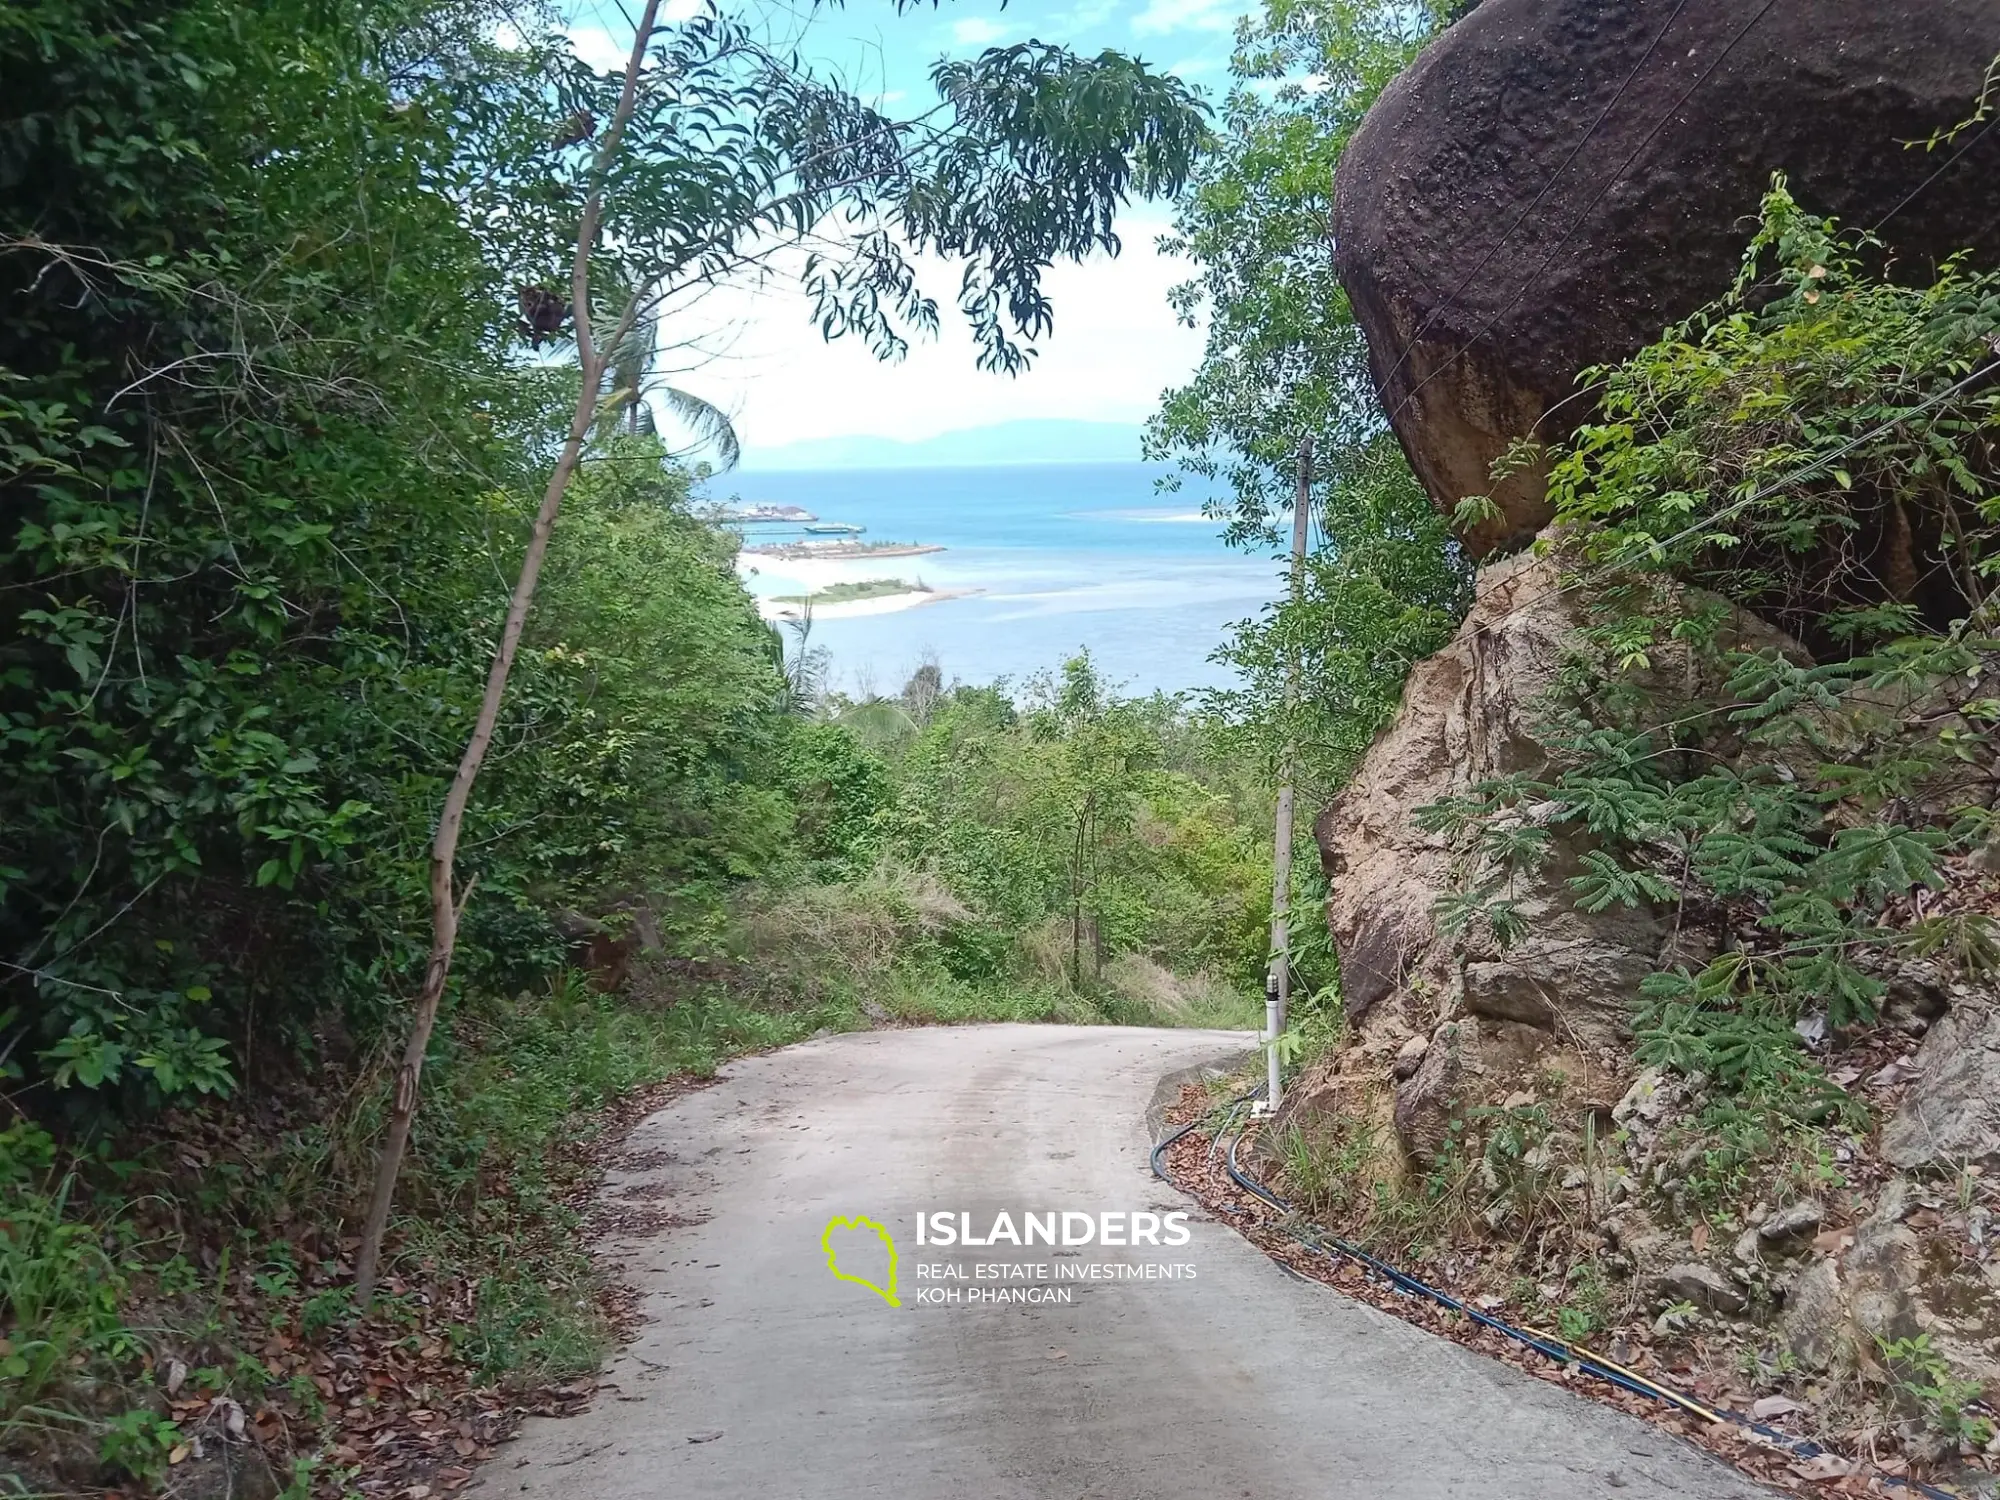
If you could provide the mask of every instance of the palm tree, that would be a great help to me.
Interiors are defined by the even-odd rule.
[[[657,320],[647,318],[638,319],[610,353],[605,372],[606,413],[614,414],[630,434],[656,435],[658,429],[653,402],[658,402],[698,443],[711,448],[717,457],[717,472],[733,469],[740,459],[740,442],[729,417],[717,407],[693,394],[650,378],[657,347]]]
[[[811,647],[812,607],[808,596],[799,615],[787,619],[785,623],[795,642],[790,661],[784,668],[788,706],[791,712],[802,715],[811,715],[826,689],[831,665],[830,654],[824,647]],[[781,660],[784,654],[781,638],[779,647]]]
[[[871,698],[865,701],[844,706],[833,715],[833,721],[849,730],[869,748],[879,754],[892,755],[902,749],[916,734],[918,725],[903,705],[894,699]]]

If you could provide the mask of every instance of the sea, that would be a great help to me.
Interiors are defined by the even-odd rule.
[[[858,695],[896,693],[920,663],[934,659],[948,682],[1021,684],[1086,649],[1108,680],[1130,695],[1228,685],[1234,673],[1211,658],[1232,623],[1255,615],[1274,598],[1283,580],[1278,560],[1225,547],[1218,522],[1201,513],[1205,490],[1162,493],[1157,483],[1167,470],[1137,462],[918,469],[795,471],[731,474],[709,484],[710,500],[803,506],[823,522],[861,526],[864,540],[938,545],[945,550],[918,556],[815,563],[793,572],[780,559],[745,557],[746,583],[760,597],[795,594],[839,580],[904,579],[952,597],[891,612],[851,615],[822,609],[812,619],[809,644],[829,651],[834,687]],[[804,540],[798,528],[752,526],[747,542]]]

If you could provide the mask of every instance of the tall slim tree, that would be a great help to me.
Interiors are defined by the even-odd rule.
[[[1253,753],[1276,773],[1291,747],[1300,794],[1324,793],[1365,746],[1414,659],[1435,647],[1463,604],[1465,571],[1386,429],[1368,370],[1366,345],[1334,270],[1331,212],[1342,154],[1376,96],[1451,19],[1454,7],[1431,0],[1269,0],[1240,35],[1216,149],[1201,162],[1164,247],[1195,262],[1196,275],[1171,295],[1185,319],[1206,322],[1204,358],[1189,382],[1166,392],[1148,431],[1147,450],[1213,489],[1212,508],[1231,542],[1256,550],[1281,552],[1297,496],[1304,494],[1312,513],[1311,550],[1286,599],[1237,629],[1224,651],[1243,679],[1215,705],[1247,727]],[[1302,454],[1314,454],[1307,484]]]
[[[357,1300],[371,1299],[398,1177],[418,1104],[422,1068],[450,974],[467,889],[455,878],[459,833],[491,741],[561,503],[593,431],[614,361],[645,321],[668,314],[682,295],[800,253],[796,275],[825,337],[860,336],[880,358],[900,358],[911,332],[935,331],[939,311],[917,282],[914,256],[930,252],[964,263],[958,301],[988,368],[1019,373],[1053,325],[1040,274],[1053,260],[1118,249],[1113,218],[1132,194],[1174,194],[1186,180],[1206,136],[1205,113],[1183,84],[1113,52],[1087,58],[1034,42],[935,67],[938,104],[918,118],[898,120],[760,46],[745,22],[708,6],[683,23],[661,24],[659,0],[646,0],[621,72],[566,80],[578,103],[562,145],[579,153],[567,178],[577,228],[566,252],[567,316],[552,290],[554,245],[543,250],[543,273],[522,292],[524,324],[537,343],[567,326],[579,377],[573,415],[549,473],[475,719],[442,808],[430,853],[431,949],[397,1075],[356,1272]]]

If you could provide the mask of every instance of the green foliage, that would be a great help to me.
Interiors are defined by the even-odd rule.
[[[122,1303],[130,1284],[134,1245],[127,1225],[94,1223],[75,1174],[56,1170],[56,1145],[46,1133],[23,1121],[0,1133],[0,1350],[0,1439],[4,1439],[29,1409],[78,1375],[100,1375],[141,1348],[139,1337],[127,1327]]]
[[[1226,494],[1214,507],[1232,543],[1276,550],[1296,493],[1302,442],[1313,443],[1311,555],[1297,594],[1236,627],[1219,656],[1241,675],[1241,686],[1217,693],[1210,707],[1239,726],[1235,752],[1274,772],[1285,761],[1309,796],[1329,794],[1343,780],[1395,704],[1410,667],[1443,644],[1469,602],[1470,571],[1383,425],[1358,324],[1334,273],[1329,223],[1340,158],[1371,102],[1450,18],[1445,6],[1369,0],[1274,0],[1240,32],[1217,148],[1200,164],[1165,247],[1196,262],[1198,276],[1172,294],[1183,318],[1206,317],[1205,359],[1188,384],[1167,393],[1148,431],[1147,450]]]
[[[1461,841],[1464,881],[1438,908],[1442,925],[1467,934],[1483,919],[1501,947],[1522,875],[1540,867],[1555,833],[1579,849],[1568,887],[1579,909],[1674,908],[1679,926],[1710,937],[1718,956],[1702,970],[1655,973],[1635,997],[1639,1059],[1709,1079],[1716,1089],[1701,1114],[1706,1154],[1688,1177],[1699,1192],[1735,1192],[1754,1164],[1798,1147],[1816,1127],[1860,1128],[1866,1116],[1801,1050],[1794,1022],[1816,1009],[1836,1028],[1872,1020],[1885,989],[1878,972],[1900,953],[1922,953],[1969,977],[1990,970],[1991,926],[1980,913],[1924,909],[1951,885],[1947,863],[1984,835],[1977,756],[2000,647],[1990,636],[2000,485],[1992,454],[2000,416],[2000,278],[1949,263],[1930,287],[1903,285],[1868,269],[1874,243],[1805,213],[1778,181],[1733,292],[1622,365],[1592,372],[1601,406],[1551,468],[1567,588],[1584,598],[1585,629],[1548,716],[1552,762],[1539,772],[1496,779],[1420,815],[1425,826]],[[1787,625],[1814,655],[1729,622],[1726,600]]]
[[[1040,277],[1054,259],[1116,249],[1113,218],[1130,195],[1177,190],[1207,129],[1186,86],[1124,57],[1029,44],[938,67],[936,106],[898,121],[766,47],[748,21],[704,7],[649,37],[625,150],[602,156],[596,138],[622,82],[579,61],[554,12],[475,0],[33,1],[0,10],[0,292],[0,998],[0,1078],[56,1135],[22,1123],[0,1133],[0,1441],[11,1450],[35,1422],[65,1422],[93,1446],[98,1481],[158,1485],[182,1439],[155,1411],[137,1313],[217,1352],[195,1385],[281,1400],[309,1431],[328,1415],[309,1376],[272,1374],[255,1355],[273,1332],[336,1343],[357,1323],[330,1256],[388,1107],[380,1049],[424,960],[425,867],[444,784],[465,743],[577,385],[560,303],[585,197],[603,195],[590,309],[608,347],[607,399],[566,499],[456,861],[465,914],[391,1246],[397,1271],[476,1287],[461,1327],[436,1329],[442,1301],[390,1295],[370,1316],[441,1337],[484,1380],[536,1381],[589,1369],[606,1337],[574,1210],[597,1110],[638,1085],[868,1020],[1103,1019],[1112,1001],[1021,970],[1017,928],[1063,910],[1111,935],[1112,951],[1234,962],[1255,919],[1254,859],[1176,708],[1118,703],[1085,668],[1021,716],[996,692],[958,694],[954,722],[1010,775],[975,784],[928,855],[970,873],[980,907],[877,858],[914,847],[902,761],[930,764],[938,683],[896,705],[851,705],[821,724],[734,574],[731,543],[690,513],[691,471],[661,433],[678,423],[727,459],[732,437],[713,409],[650,378],[654,317],[777,246],[810,244],[799,286],[826,336],[855,335],[889,358],[940,320],[914,274],[920,255],[959,262],[958,302],[988,367],[1018,371],[1053,324]],[[565,967],[573,915],[659,930],[635,996],[606,997]],[[165,1151],[108,1154],[118,1131],[157,1140],[163,1105],[170,1130],[227,1124],[228,1158],[196,1172]],[[817,920],[786,938],[767,917],[783,901]]]
[[[45,128],[17,135],[0,273],[22,310],[0,345],[0,478],[11,523],[0,545],[10,645],[0,649],[0,759],[11,877],[0,903],[0,941],[20,1003],[17,1055],[57,1090],[93,1089],[125,1104],[228,1088],[245,1061],[222,1037],[294,1042],[307,1015],[341,1007],[362,1027],[410,976],[427,826],[478,690],[495,621],[495,579],[512,568],[560,379],[522,366],[510,350],[516,236],[549,226],[528,177],[549,167],[517,142],[560,119],[562,59],[545,47],[508,52],[481,43],[478,8],[179,5],[140,19],[139,7],[38,5],[0,51],[9,94]],[[497,976],[497,950],[523,941],[530,964],[556,947],[544,911],[589,901],[643,834],[676,879],[755,839],[707,815],[743,764],[727,705],[763,667],[744,656],[751,618],[710,543],[644,518],[632,482],[597,486],[600,523],[570,546],[573,573],[501,729],[505,786],[476,810],[469,840],[487,901],[469,913],[468,977]],[[671,686],[633,647],[646,632],[720,674]],[[467,214],[468,197],[521,187],[508,215]],[[588,660],[566,648],[561,616],[599,637]],[[606,736],[607,716],[642,716]],[[616,813],[634,827],[585,826]]]
[[[608,122],[623,80],[582,64],[549,11],[496,16],[487,0],[294,0],[248,8],[215,1],[35,0],[0,17],[0,82],[16,124],[0,147],[0,285],[12,308],[0,345],[0,975],[9,1021],[0,1054],[74,1117],[230,1090],[254,1061],[295,1051],[327,1015],[372,1039],[421,966],[426,850],[447,775],[464,743],[577,378],[541,345],[564,347],[562,297],[585,197],[602,193],[592,286],[612,391],[584,455],[463,836],[458,881],[471,889],[453,979],[509,989],[565,956],[555,917],[644,900],[688,952],[713,942],[729,887],[781,861],[789,810],[773,769],[782,700],[771,649],[716,537],[686,515],[687,477],[655,434],[655,409],[729,450],[712,408],[648,380],[649,330],[665,304],[837,219],[842,234],[815,240],[800,285],[828,337],[852,333],[888,357],[939,321],[910,257],[935,253],[964,266],[958,301],[989,366],[1019,370],[1052,324],[1040,274],[1055,258],[1116,249],[1112,217],[1129,195],[1176,190],[1207,130],[1185,85],[1124,58],[1030,44],[939,67],[936,110],[898,121],[762,45],[747,20],[704,8],[649,37],[624,147],[607,157],[576,121]]]
[[[1288,1126],[1277,1141],[1286,1195],[1308,1217],[1340,1221],[1366,1202],[1371,1169],[1380,1146],[1375,1129],[1366,1121],[1343,1115],[1321,1115]]]
[[[880,840],[879,817],[892,805],[896,789],[887,763],[867,749],[842,723],[796,721],[782,737],[777,764],[781,784],[796,810],[794,834],[799,855],[835,870],[867,867]]]
[[[1878,1337],[1878,1351],[1892,1374],[1897,1395],[1916,1410],[1929,1428],[1978,1449],[1993,1441],[1995,1429],[1991,1419],[1967,1411],[1969,1404],[1982,1398],[1983,1389],[1979,1381],[1956,1378],[1942,1354],[1934,1348],[1927,1333],[1894,1340]]]
[[[1014,933],[1042,933],[1044,967],[1063,973],[1072,989],[1098,984],[1117,954],[1142,954],[1183,975],[1206,971],[1231,984],[1251,984],[1263,957],[1269,883],[1264,813],[1250,810],[1249,790],[1227,770],[1226,741],[1172,698],[1124,699],[1109,689],[1086,654],[1028,683],[1020,710],[989,689],[958,689],[939,701],[902,756],[900,795],[887,832],[901,857],[935,872],[980,921]]]

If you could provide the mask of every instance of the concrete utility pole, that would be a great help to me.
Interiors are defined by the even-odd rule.
[[[1276,1043],[1287,1025],[1289,1002],[1289,914],[1295,793],[1294,784],[1296,749],[1290,738],[1290,722],[1298,700],[1300,669],[1296,651],[1289,655],[1285,696],[1287,736],[1282,754],[1275,822],[1273,888],[1269,971],[1267,977],[1267,1026],[1271,1048],[1268,1070],[1270,1108],[1276,1110],[1280,1101],[1280,1072]],[[1309,434],[1299,446],[1291,551],[1289,597],[1295,606],[1303,597],[1311,498],[1313,442]]]

